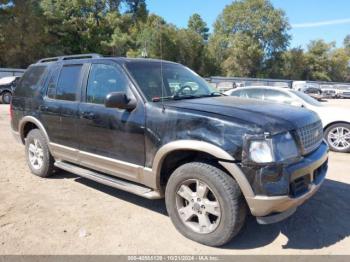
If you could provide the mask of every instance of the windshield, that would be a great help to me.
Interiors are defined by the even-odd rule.
[[[191,70],[184,66],[165,62],[163,63],[152,61],[132,61],[126,63],[126,67],[139,86],[146,98],[150,101],[157,102],[163,99],[187,99],[204,97],[220,95],[215,88],[211,86],[202,78]],[[165,88],[161,88],[163,84]]]
[[[315,99],[304,93],[299,91],[291,90],[290,90],[292,93],[296,95],[304,101],[314,106],[323,106],[322,104]]]

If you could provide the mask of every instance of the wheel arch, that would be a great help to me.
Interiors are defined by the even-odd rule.
[[[214,160],[218,167],[222,169],[235,179],[239,185],[243,193],[246,197],[250,197],[253,193],[250,185],[246,177],[236,163],[234,163],[235,159],[231,155],[221,148],[212,144],[203,141],[189,140],[179,140],[166,144],[159,149],[154,159],[153,164],[152,170],[156,177],[156,182],[157,188],[162,189],[162,174],[162,169],[167,158],[175,152],[190,152],[198,154],[203,157],[207,156],[209,160]],[[185,161],[181,163],[185,163]]]
[[[324,132],[331,126],[337,124],[346,124],[350,125],[350,122],[344,121],[333,121],[335,122],[331,122],[329,123],[323,128]]]
[[[36,118],[32,116],[26,116],[20,121],[19,125],[19,129],[20,138],[23,144],[25,143],[25,139],[30,130],[34,129],[35,128],[39,129],[43,134],[45,138],[48,142],[50,141],[46,130],[42,123]]]
[[[0,95],[1,97],[4,93],[8,92],[6,93],[11,93],[11,95],[13,95],[13,91],[10,89],[7,88],[5,89],[0,90]]]

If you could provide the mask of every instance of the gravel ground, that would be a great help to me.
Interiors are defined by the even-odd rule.
[[[253,218],[249,218],[243,232],[229,244],[221,248],[207,247],[184,238],[176,231],[166,213],[163,200],[152,201],[101,185],[65,172],[60,172],[51,179],[42,179],[31,175],[26,165],[23,146],[16,143],[10,132],[8,106],[0,104],[0,254],[217,254],[350,254],[350,167],[349,163],[350,155],[331,153],[328,177],[321,189],[312,199],[299,208],[295,215],[281,223],[266,226],[258,225]],[[339,100],[328,102],[350,108],[350,100]]]

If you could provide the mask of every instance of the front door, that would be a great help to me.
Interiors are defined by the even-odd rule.
[[[138,181],[138,172],[139,168],[144,166],[145,159],[144,144],[144,137],[145,115],[142,101],[138,101],[136,108],[132,111],[117,109],[105,108],[104,103],[107,94],[114,92],[124,92],[129,96],[135,97],[130,87],[131,84],[124,72],[115,62],[92,62],[90,69],[85,88],[82,95],[82,100],[79,106],[78,113],[79,117],[78,124],[79,148],[79,160],[82,165],[113,175],[125,178],[131,180]]]

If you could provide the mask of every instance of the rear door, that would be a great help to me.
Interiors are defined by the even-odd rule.
[[[47,94],[41,107],[42,117],[47,124],[50,141],[60,146],[70,147],[76,149],[78,148],[78,141],[76,132],[78,115],[78,108],[84,71],[85,69],[84,64],[75,64],[68,64],[60,66],[54,69],[49,79],[47,89]]]

